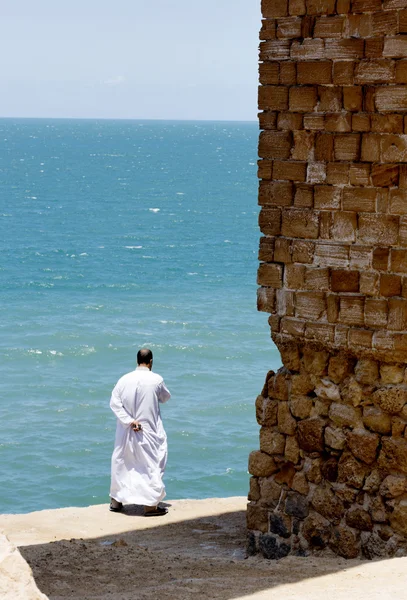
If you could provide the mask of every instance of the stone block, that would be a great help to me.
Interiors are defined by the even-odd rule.
[[[380,468],[389,471],[393,471],[406,474],[407,472],[407,440],[403,438],[392,438],[382,437],[382,448],[379,455],[378,464]]]
[[[368,163],[352,163],[350,166],[349,177],[350,175],[350,184],[353,186],[366,186],[370,185],[370,177],[371,165]],[[365,187],[361,188],[358,188],[360,194],[362,192],[359,190],[365,190]],[[349,210],[353,210],[350,207]],[[350,190],[346,190],[347,192]],[[348,199],[349,202],[349,196]]]
[[[296,316],[305,319],[313,321],[320,319],[323,315],[326,309],[326,305],[325,294],[322,292],[297,292],[295,300]]]
[[[290,52],[290,58],[295,61],[301,61],[320,60],[325,58],[325,52],[324,41],[321,39],[316,39],[306,38],[306,39],[299,41],[296,40],[292,42]]]
[[[306,9],[305,0],[289,0],[289,13],[290,15],[301,16],[306,14]]]
[[[344,450],[346,443],[346,437],[341,428],[326,427],[324,433],[324,438],[326,446],[335,450]]]
[[[350,358],[345,355],[340,353],[330,357],[329,361],[328,372],[328,376],[333,382],[337,384],[344,380],[353,370],[353,362]]]
[[[326,182],[330,185],[347,185],[349,182],[349,165],[345,163],[338,163],[332,162],[327,165],[326,176]]]
[[[260,61],[275,61],[289,59],[290,55],[291,40],[271,40],[269,41],[265,41],[260,43]]]
[[[336,160],[350,161],[358,161],[360,154],[360,134],[354,133],[348,134],[340,134],[335,136],[334,143],[334,151]]]
[[[314,375],[321,376],[325,373],[328,365],[329,354],[326,350],[318,351],[309,348],[305,348],[303,354],[303,364],[306,371]]]
[[[305,396],[296,396],[296,397],[291,394],[290,398],[289,403],[290,410],[292,415],[298,419],[305,419],[309,417],[311,413],[313,402],[312,398]]]
[[[294,492],[288,492],[285,504],[285,513],[293,517],[301,520],[307,517],[309,513],[309,505],[307,499],[302,495],[298,493]]]
[[[335,13],[335,0],[307,0],[307,13],[311,15],[327,15]]]
[[[287,265],[291,265],[292,261],[291,256],[291,243],[288,239],[279,237],[275,239],[274,250],[274,262],[281,263],[287,263]],[[286,272],[286,269],[284,269],[284,277]]]
[[[390,516],[390,524],[393,529],[398,533],[403,536],[407,536],[407,500],[403,499],[394,509]]]
[[[403,273],[407,273],[407,249],[391,249],[391,270],[394,272]]]
[[[306,179],[306,163],[298,161],[280,161],[276,160],[273,164],[273,179],[278,180],[304,182]]]
[[[281,288],[282,284],[283,270],[281,265],[276,263],[261,263],[258,270],[258,274],[257,283],[263,286],[275,288]]]
[[[301,26],[302,22],[301,18],[291,17],[287,17],[283,18],[279,18],[277,21],[277,28],[276,35],[278,39],[293,39],[301,37]]]
[[[312,208],[314,201],[313,202],[314,196],[314,189],[312,185],[306,184],[297,184],[295,187],[294,206],[298,208]]]
[[[358,326],[364,326],[364,308],[365,298],[362,296],[341,296],[340,301],[339,322],[349,325]]]
[[[261,8],[262,14],[265,18],[270,18],[283,17],[288,14],[288,0],[262,0],[261,4]]]
[[[314,265],[318,266],[337,267],[347,267],[349,264],[349,247],[342,244],[328,244],[318,243],[315,248],[314,253]]]
[[[372,464],[376,459],[380,440],[377,433],[372,433],[362,428],[357,428],[347,434],[347,440],[348,446],[355,458],[367,464]]]
[[[293,479],[292,484],[291,486],[293,490],[305,496],[307,496],[309,492],[309,485],[307,480],[303,472],[296,472]]]
[[[371,385],[378,379],[379,375],[379,367],[377,361],[372,360],[368,359],[360,359],[357,363],[355,367],[355,373],[356,381],[361,384],[367,385]]]
[[[280,84],[287,85],[294,85],[296,82],[296,63],[292,62],[285,61],[280,63]]]
[[[315,248],[315,244],[314,242],[298,240],[293,240],[291,247],[292,252],[292,256],[293,262],[296,262],[304,264],[309,264],[313,262]]]
[[[377,245],[381,244],[390,246],[397,244],[398,236],[398,217],[389,215],[385,215],[365,213],[359,216],[359,230],[357,234],[357,239],[363,243],[371,243]]]
[[[321,183],[325,182],[326,178],[326,166],[324,162],[309,162],[307,166],[307,182],[312,184]]]
[[[334,139],[334,135],[327,133],[317,133],[315,140],[315,159],[318,161],[332,161],[334,158],[334,144],[333,146]]]
[[[306,161],[310,159],[313,155],[314,141],[314,133],[307,131],[297,131],[293,133],[294,140],[294,144],[291,153],[291,158],[294,160]]]
[[[354,73],[355,63],[351,61],[335,61],[333,64],[333,83],[336,85],[353,85],[354,79]]]
[[[359,272],[347,270],[333,269],[331,272],[331,290],[335,292],[359,292]]]
[[[324,434],[325,420],[316,418],[302,420],[298,424],[298,442],[301,449],[307,452],[319,452],[324,450]]]
[[[329,486],[321,486],[316,488],[312,498],[312,506],[314,510],[331,523],[338,524],[344,512],[344,507],[342,502],[333,492]]]
[[[345,519],[348,526],[358,530],[365,531],[373,531],[373,523],[370,515],[367,511],[360,507],[354,506],[347,511]]]
[[[407,190],[403,189],[391,189],[390,192],[390,210],[392,214],[404,215],[407,214]]]
[[[324,130],[324,114],[319,114],[313,113],[311,114],[305,114],[303,117],[303,123],[304,129],[311,130]]]
[[[292,525],[292,521],[290,517],[286,515],[273,512],[275,513],[270,513],[269,520],[269,531],[281,537],[285,538],[289,538],[291,535]]]
[[[277,119],[277,130],[285,130],[294,131],[302,129],[303,121],[303,116],[301,113],[279,112]]]
[[[338,469],[338,482],[343,483],[355,488],[361,489],[364,484],[365,478],[368,472],[366,465],[359,462],[352,454],[344,453],[339,460]]]
[[[266,477],[276,472],[278,469],[274,460],[271,456],[260,451],[252,451],[249,456],[249,463],[248,470],[250,474],[256,477]]]
[[[325,42],[325,58],[332,60],[353,60],[362,59],[364,54],[364,40],[360,39],[327,39]]]
[[[287,159],[290,157],[292,144],[292,136],[291,132],[275,131],[260,131],[259,145],[258,149],[260,158],[277,159]]]
[[[313,112],[317,102],[317,92],[315,86],[304,86],[302,87],[291,87],[289,90],[289,107],[290,111],[295,112]]]
[[[379,285],[380,277],[378,273],[372,272],[361,272],[360,275],[360,292],[368,296],[379,296]],[[367,304],[367,300],[366,298],[365,309],[365,318],[366,316]]]
[[[398,18],[397,11],[380,11],[372,15],[372,31],[373,35],[378,36],[392,35],[399,33],[398,24]]]
[[[291,550],[291,546],[287,543],[278,541],[273,534],[263,533],[259,538],[259,549],[262,554],[264,558],[276,560],[283,558],[289,554]]]
[[[395,63],[393,60],[379,59],[375,59],[371,60],[363,60],[358,63],[355,70],[355,83],[365,85],[365,84],[392,83],[395,79]]]
[[[384,115],[378,114],[371,115],[371,120],[372,132],[385,133],[390,133],[399,134],[403,133],[403,116],[398,114],[388,114]]]
[[[367,298],[365,302],[365,326],[373,328],[382,328],[387,326],[388,312],[388,308],[387,301],[383,299],[373,299]]]
[[[394,364],[388,364],[382,363],[380,366],[380,376],[382,384],[395,384],[402,383],[404,379],[405,369],[404,365]]]
[[[260,499],[260,490],[258,478],[252,477],[251,477],[249,482],[250,488],[248,496],[248,500],[251,501],[256,501]]]
[[[259,311],[266,312],[270,313],[275,311],[275,290],[270,288],[262,287],[257,290],[257,310]]]
[[[297,68],[297,83],[302,85],[329,84],[332,82],[332,61],[303,61],[298,63]]]
[[[362,111],[363,107],[363,94],[361,86],[347,86],[343,88],[343,108],[348,111],[353,112],[358,112]]]
[[[383,481],[380,487],[380,494],[386,498],[394,498],[399,496],[403,494],[407,491],[407,477],[400,475],[388,475]]]
[[[297,422],[291,414],[288,403],[286,402],[280,402],[278,405],[278,432],[288,435],[294,435],[296,431],[297,426]]]
[[[306,268],[305,273],[304,289],[311,290],[328,291],[330,278],[329,277],[329,269],[325,268]]]
[[[259,188],[259,204],[262,206],[272,205],[279,206],[290,206],[293,201],[293,186],[292,182],[261,181]]]
[[[262,208],[259,215],[259,226],[262,233],[269,236],[280,235],[281,231],[281,210],[278,208]]]
[[[273,429],[266,427],[262,427],[260,431],[260,450],[265,453],[271,455],[277,454],[278,455],[283,455],[285,447],[285,436],[279,433]]]
[[[407,402],[407,389],[400,385],[395,385],[393,386],[381,388],[375,391],[372,395],[372,400],[380,409],[386,413],[396,415],[402,411]]]
[[[325,210],[328,209],[335,210],[340,208],[341,200],[341,190],[331,185],[316,185],[314,191],[314,205],[315,209]]]
[[[279,85],[279,72],[280,72],[278,63],[260,63],[259,68],[259,81],[262,86],[273,85]],[[259,115],[260,121],[261,122],[260,129],[266,129],[270,128],[275,129],[276,120],[277,116],[276,113],[264,113]],[[262,126],[270,119],[272,119],[271,123],[273,123],[271,127],[269,126]]]
[[[377,87],[375,94],[375,102],[376,110],[380,112],[402,112],[407,110],[407,89],[403,86],[399,86],[389,86]],[[407,53],[403,55],[406,57]],[[407,45],[407,40],[405,42]]]
[[[386,165],[373,165],[371,172],[371,177],[373,185],[379,187],[392,187],[398,185],[399,177],[399,165],[384,164]],[[394,195],[394,191],[392,189],[389,195]],[[391,209],[391,213],[395,214],[395,210]],[[404,214],[403,212],[396,214]]]
[[[352,406],[347,405],[339,403],[332,403],[330,407],[329,414],[330,419],[337,427],[341,427],[356,428],[361,421],[361,416],[360,412]]]
[[[268,531],[268,513],[267,509],[261,506],[249,503],[247,507],[246,516],[246,522],[248,530],[255,530],[259,531],[264,532]]]
[[[331,238],[337,241],[350,242],[354,242],[356,238],[357,224],[357,216],[355,212],[348,212],[343,211],[339,212],[335,212],[333,216],[333,221],[331,229]]]
[[[387,134],[383,134],[380,141],[381,147],[381,161],[386,163],[399,162],[407,162],[407,135]]]
[[[341,397],[340,393],[339,386],[326,378],[322,378],[316,386],[315,389],[315,393],[319,399],[325,400],[329,400],[331,402],[341,402]]]
[[[361,151],[361,160],[371,162],[379,162],[381,158],[380,151],[380,135],[378,134],[369,133],[369,134],[362,134]]]
[[[268,477],[266,478],[261,478],[259,481],[261,497],[261,503],[268,506],[276,507],[284,495],[284,492],[282,488],[279,484],[275,482],[274,477]]]
[[[315,549],[320,550],[325,548],[329,541],[331,534],[331,526],[329,520],[324,518],[317,513],[312,513],[306,518],[302,529],[302,533],[309,545],[311,549]]]
[[[271,111],[283,111],[288,109],[288,88],[285,86],[271,86],[265,85],[259,87],[258,104],[260,110]]]
[[[300,457],[300,452],[298,443],[295,436],[287,436],[286,441],[284,456],[285,460],[294,464],[298,464]]]
[[[369,114],[363,113],[353,113],[352,116],[351,126],[353,131],[362,132],[369,132],[371,128],[371,118]]]

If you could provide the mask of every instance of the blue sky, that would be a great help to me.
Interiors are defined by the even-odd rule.
[[[260,0],[77,0],[0,0],[0,46],[1,66],[0,117],[130,118],[139,119],[200,119],[255,120],[257,113],[256,105],[258,32],[260,25]]]

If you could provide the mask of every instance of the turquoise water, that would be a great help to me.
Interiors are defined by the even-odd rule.
[[[268,369],[278,367],[281,360],[270,339],[266,314],[256,312],[256,279],[258,239],[256,162],[258,129],[255,123],[32,120],[0,120],[0,361],[0,444],[1,476],[0,512],[20,512],[72,505],[82,506],[108,501],[109,474],[115,422],[108,405],[112,387],[121,375],[134,368],[136,350],[144,344],[153,348],[154,365],[172,392],[172,399],[162,410],[169,441],[169,460],[166,477],[168,499],[245,495],[248,487],[247,455],[259,445],[253,405]]]

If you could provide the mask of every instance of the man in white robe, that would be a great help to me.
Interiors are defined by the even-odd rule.
[[[167,460],[167,437],[162,423],[159,404],[169,400],[170,394],[161,376],[152,372],[153,357],[151,350],[144,348],[137,353],[137,369],[121,377],[112,392],[110,406],[117,418],[115,445],[112,457],[111,467],[110,510],[120,512],[124,504],[133,504],[144,505],[144,515],[149,516],[158,516],[166,514],[167,510],[157,505],[165,496],[165,487],[163,481],[163,476]]]

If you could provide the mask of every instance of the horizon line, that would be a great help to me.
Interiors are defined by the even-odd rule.
[[[22,117],[18,116],[0,116],[0,120],[55,120],[78,121],[143,121],[152,122],[150,121],[159,122],[208,122],[231,123],[258,123],[258,119],[211,119],[207,118],[187,119],[157,118],[136,118],[114,117],[36,117],[26,116]]]

